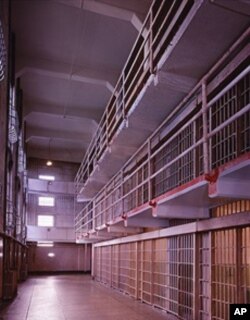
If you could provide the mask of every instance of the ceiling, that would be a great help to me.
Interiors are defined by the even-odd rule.
[[[134,43],[142,24],[143,20],[149,9],[152,0],[21,0],[12,0],[12,24],[16,39],[16,77],[20,79],[21,87],[23,91],[23,113],[26,126],[26,136],[27,156],[41,158],[80,163],[92,138],[118,78]]]
[[[16,40],[16,76],[20,81],[23,92],[23,114],[26,125],[25,135],[27,156],[39,158],[80,163],[96,131],[99,122],[139,32],[145,17],[153,0],[11,0],[12,8],[12,25]],[[183,24],[176,33],[184,34],[179,39],[177,34],[165,56],[163,65],[157,67],[157,84],[152,84],[130,119],[129,124],[130,130],[125,131],[124,136],[121,135],[117,150],[119,169],[121,165],[121,157],[125,161],[155,129],[186,94],[216,62],[240,36],[249,24],[250,7],[247,0],[238,0],[237,7],[234,0],[196,1],[197,11],[191,21]],[[108,164],[112,172],[107,172],[108,179],[118,170],[114,163],[108,158]]]

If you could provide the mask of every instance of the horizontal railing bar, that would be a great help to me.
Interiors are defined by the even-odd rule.
[[[147,198],[149,195],[149,185],[152,179],[154,178],[177,161],[181,159],[187,154],[193,151],[205,142],[205,138],[202,132],[202,138],[194,142],[195,137],[190,137],[192,145],[188,147],[188,140],[184,146],[185,150],[180,153],[173,159],[154,172],[149,177],[145,178],[144,166],[150,167],[152,159],[157,155],[185,130],[189,126],[193,124],[201,115],[203,111],[199,111],[190,119],[166,141],[156,150],[152,154],[147,152],[142,154],[147,158],[138,167],[134,168],[138,160],[140,153],[149,145],[150,145],[157,136],[161,134],[161,130],[165,128],[166,124],[174,117],[177,112],[183,108],[195,94],[201,93],[201,84],[210,77],[220,65],[228,56],[236,47],[235,43],[234,49],[230,49],[201,80],[171,113],[164,121],[161,125],[126,163],[122,169],[118,173],[96,196],[92,201],[96,206],[90,210],[85,207],[76,215],[75,219],[77,230],[82,230],[84,226],[90,227],[94,223],[105,223],[107,216],[112,218],[115,216],[114,209],[117,206],[124,208],[124,202],[126,198],[141,191],[141,197],[146,190],[138,190],[143,187],[146,186]],[[248,104],[207,134],[206,139],[210,139],[216,134],[245,114],[250,111],[250,105]],[[122,105],[122,101],[118,101],[118,106],[116,100],[112,106],[116,104],[116,108],[120,113],[117,118],[117,113],[113,115],[111,122],[105,123],[106,127],[99,130],[97,138],[103,141],[103,135],[102,130],[110,134],[108,129],[113,130],[121,120],[123,116]],[[213,105],[218,100],[240,80],[248,73],[250,66],[243,71],[214,97],[207,105],[206,110],[209,110]],[[132,187],[126,194],[123,190],[130,179],[137,179],[135,186],[133,187],[134,182],[132,182]],[[91,152],[93,152],[90,159],[88,154],[88,162],[92,162],[94,155],[98,154],[99,144],[98,147],[92,146]],[[149,52],[138,68],[134,80],[140,74],[140,69],[144,66],[149,56]],[[131,166],[131,173],[125,176],[124,168]],[[91,215],[91,219],[85,222],[82,227],[77,227],[81,223]],[[249,28],[241,38],[241,42],[249,33]],[[189,174],[193,175],[198,173],[192,169],[187,176],[190,179]],[[119,181],[113,188],[111,184],[116,182],[117,176],[120,176]],[[84,170],[80,167],[79,172],[86,174],[89,169]],[[116,192],[122,191],[122,196],[117,199]],[[124,97],[126,97],[133,83],[130,85],[125,93]],[[141,181],[138,185],[138,176],[140,170],[142,170],[140,178]],[[122,95],[122,88],[120,88],[118,93]],[[78,181],[79,175],[76,175],[75,181]],[[144,196],[139,200],[143,203]],[[138,199],[135,199],[135,206],[138,202]],[[110,115],[113,109],[106,114]],[[103,199],[97,200],[98,196]],[[197,106],[193,105],[193,110]],[[162,140],[159,136],[159,142]],[[162,156],[159,161],[164,158]],[[165,177],[162,181],[166,181]],[[130,94],[129,99],[132,99]],[[194,162],[194,159],[189,160]]]
[[[152,6],[145,20],[143,26],[133,47],[128,58],[121,75],[119,79],[115,88],[115,93],[119,84],[119,87],[121,82],[124,86],[124,84],[130,75],[136,62],[138,57],[139,57],[139,54],[143,53],[144,55],[143,63],[144,67],[146,62],[150,57],[150,50],[152,50],[152,43],[150,44],[149,49],[145,58],[145,44],[149,45],[148,44],[148,42],[151,30],[160,12],[161,6],[160,7],[157,12],[149,31],[148,31],[146,27],[146,36],[145,34],[145,30],[144,30],[146,25],[150,19],[151,12],[153,5],[152,3]],[[124,82],[122,82],[122,77],[125,72],[125,70],[129,61],[133,54],[140,37],[141,36],[143,36],[144,41],[142,43],[134,61],[130,67],[129,72],[126,74]],[[95,142],[97,141],[97,138],[99,138],[100,134],[96,136],[98,137],[94,137],[91,142],[86,154],[90,154],[93,150],[91,149],[91,145],[95,146]],[[88,170],[81,169],[77,174],[77,178],[76,181],[81,178],[83,172],[85,176],[86,171]],[[100,122],[100,123],[104,123],[108,115],[108,112],[104,112],[104,114]],[[168,13],[167,17],[165,18],[161,24],[162,28],[166,20],[171,11],[174,4],[173,4],[169,10]],[[142,66],[142,64],[141,64],[133,78],[132,83],[134,82]],[[90,160],[88,157],[88,163],[94,161],[94,154]],[[118,92],[120,93],[123,89],[122,85]],[[82,165],[84,166],[85,161],[85,157],[80,168]],[[129,91],[132,84],[130,84],[129,89],[125,90],[128,92]],[[109,102],[111,102],[114,96],[113,94]],[[149,64],[147,64],[147,72],[149,68]],[[115,97],[115,101],[116,100],[113,104],[117,101],[117,97]],[[108,128],[110,128],[110,126],[108,123]],[[130,97],[129,101],[129,103],[131,99]],[[110,103],[107,104],[110,105]],[[126,97],[126,92],[125,95]],[[112,111],[112,106],[111,109]]]

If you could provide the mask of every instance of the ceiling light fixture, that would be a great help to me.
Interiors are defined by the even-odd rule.
[[[38,241],[37,244],[38,247],[53,247],[54,245],[53,241]]]
[[[52,258],[55,257],[55,253],[51,252],[49,252],[48,255],[48,257]]]
[[[52,166],[53,164],[54,163],[50,160],[49,159],[46,163],[47,166]]]
[[[52,138],[50,136],[48,150],[49,159],[51,159],[51,142]],[[50,160],[47,160],[46,165],[48,166],[52,166],[53,164],[54,163]]]

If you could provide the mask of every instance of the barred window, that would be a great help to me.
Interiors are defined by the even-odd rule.
[[[45,197],[39,196],[38,199],[38,205],[41,206],[45,206],[54,207],[55,205],[55,201],[54,197]]]

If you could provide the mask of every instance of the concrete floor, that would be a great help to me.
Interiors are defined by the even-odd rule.
[[[124,294],[108,288],[92,280],[89,275],[51,275],[49,276],[41,276],[31,277],[25,282],[20,285],[18,294],[15,300],[1,311],[0,315],[0,320],[101,320],[168,320],[173,318],[162,311],[137,301]]]

